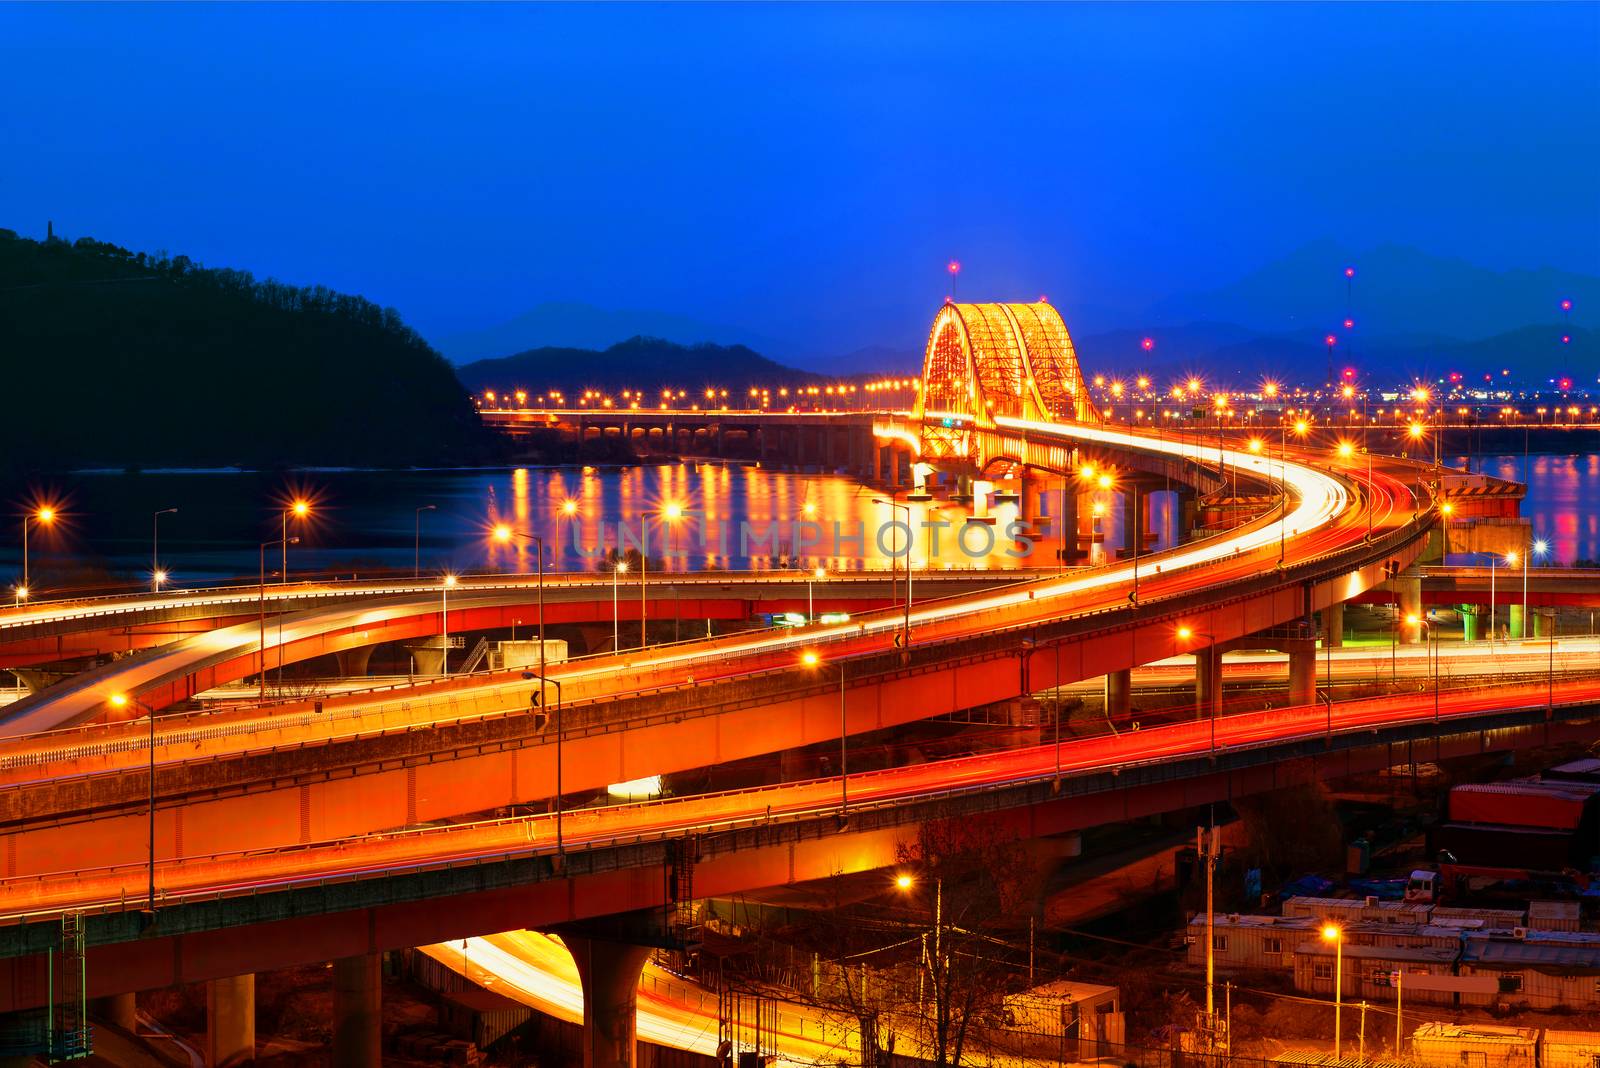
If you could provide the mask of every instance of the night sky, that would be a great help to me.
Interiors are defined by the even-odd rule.
[[[1168,294],[1209,290],[1317,238],[1359,249],[1394,241],[1498,269],[1547,266],[1600,274],[1600,5],[1162,5],[1117,6],[165,6],[0,6],[0,225],[41,237],[49,217],[62,232],[351,291],[397,307],[428,337],[487,326],[547,300],[667,310],[835,351],[876,343],[916,346],[945,287],[944,262],[960,257],[964,295],[1070,302],[1082,327],[1121,327]]]

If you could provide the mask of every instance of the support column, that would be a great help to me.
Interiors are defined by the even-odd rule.
[[[1482,606],[1476,605],[1459,605],[1458,610],[1463,622],[1463,641],[1468,642],[1475,642],[1483,639],[1482,626],[1484,612]]]
[[[1417,626],[1407,626],[1404,620],[1413,615],[1422,617],[1424,612],[1421,594],[1421,578],[1420,569],[1414,564],[1405,573],[1394,582],[1399,604],[1399,643],[1404,644],[1415,644],[1421,641],[1425,628]]]
[[[205,1057],[208,1067],[226,1064],[252,1063],[255,1058],[255,977],[253,973],[227,978],[210,980],[206,986],[207,1022]]]
[[[367,675],[370,659],[375,647],[371,645],[337,651],[335,655],[340,677],[361,677]]]
[[[1064,483],[1058,491],[1061,499],[1060,517],[1058,524],[1065,563],[1075,564],[1079,557],[1080,517],[1079,498],[1075,488],[1069,483]]]
[[[1343,602],[1336,602],[1327,606],[1322,610],[1323,616],[1323,639],[1326,645],[1331,648],[1341,648],[1344,643],[1344,612],[1345,606]]]
[[[881,485],[884,481],[884,447],[874,442],[872,446],[872,460],[873,464],[872,481],[873,485]]]
[[[1291,705],[1307,705],[1316,701],[1316,678],[1317,674],[1316,651],[1314,642],[1294,642],[1288,651],[1289,667],[1288,700]]]
[[[1215,646],[1208,646],[1195,653],[1197,718],[1203,719],[1216,716],[1220,710],[1222,690],[1220,654]]]
[[[1125,720],[1131,715],[1131,670],[1126,669],[1108,673],[1105,677],[1105,702],[1107,719]]]
[[[1537,607],[1532,610],[1534,638],[1545,638],[1549,636],[1553,625],[1553,609],[1544,607]]]
[[[1198,496],[1190,489],[1184,488],[1177,491],[1178,519],[1177,535],[1180,541],[1188,542],[1198,522]]]
[[[1513,639],[1521,639],[1525,637],[1525,612],[1522,604],[1518,602],[1510,605],[1508,612],[1508,638]]]
[[[1018,520],[1031,525],[1035,532],[1042,532],[1055,529],[1059,524],[1052,525],[1053,516],[1046,516],[1046,494],[1048,490],[1048,483],[1043,479],[1025,474],[1020,477],[1020,494]]]
[[[92,999],[89,1003],[89,1014],[130,1033],[135,1032],[137,1020],[136,999],[134,992]]]
[[[632,1068],[636,1063],[636,1014],[637,988],[642,969],[651,952],[650,948],[564,934],[563,939],[576,964],[581,979],[584,1005],[583,1068]]]
[[[375,952],[359,956],[337,959],[333,966],[333,1065],[337,1068],[378,1068],[382,1059],[381,956]]]

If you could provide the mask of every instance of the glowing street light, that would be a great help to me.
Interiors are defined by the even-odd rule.
[[[1324,941],[1332,943],[1335,947],[1336,961],[1334,981],[1335,1005],[1334,1038],[1334,1057],[1338,1059],[1341,1042],[1342,980],[1342,957],[1343,931],[1338,925],[1328,924],[1320,930],[1320,936]]]
[[[516,531],[506,524],[496,525],[494,532],[495,539],[507,544],[514,538],[520,538],[533,542],[537,549],[536,566],[536,579],[538,595],[538,612],[539,670],[541,701],[546,677],[545,607],[544,602],[544,569],[545,541],[542,535],[529,534]]]
[[[291,515],[298,520],[303,520],[311,513],[310,503],[304,499],[297,498],[282,511],[280,536],[282,559],[281,584],[286,584],[288,580],[287,555],[287,548],[290,542],[287,532],[287,524]],[[296,537],[295,542],[300,541]]]
[[[19,599],[26,599],[30,585],[28,535],[30,522],[40,525],[49,526],[56,520],[56,510],[49,506],[42,506],[31,512],[23,514],[22,522],[23,579],[18,591]]]
[[[152,592],[159,594],[161,585],[168,579],[168,573],[159,566],[158,542],[160,517],[165,514],[175,514],[179,510],[175,507],[154,511],[152,522]]]
[[[116,693],[110,696],[109,703],[119,711],[131,705],[145,710],[148,718],[149,732],[147,744],[148,752],[147,786],[148,808],[148,873],[147,910],[152,917],[155,910],[155,758],[156,747],[155,728],[156,713],[152,707],[124,693]]]
[[[619,576],[627,572],[629,563],[624,559],[619,559],[613,568],[613,652],[620,650],[619,621]]]
[[[839,678],[839,692],[840,782],[841,793],[840,808],[840,821],[848,819],[848,783],[847,750],[848,733],[846,697],[846,675],[845,664],[842,660],[837,663]],[[815,650],[808,649],[801,654],[801,662],[807,669],[820,669],[822,658]]]

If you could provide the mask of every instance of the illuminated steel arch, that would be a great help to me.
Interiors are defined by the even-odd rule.
[[[1057,309],[1043,301],[1029,304],[945,304],[936,317],[929,336],[916,412],[922,423],[922,458],[973,460],[972,429],[994,428],[996,416],[1056,421],[1099,422],[1099,414],[1088,395],[1070,336]]]

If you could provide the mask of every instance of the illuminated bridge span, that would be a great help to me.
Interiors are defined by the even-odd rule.
[[[1058,311],[1042,300],[1032,304],[946,304],[935,319],[925,353],[921,392],[913,415],[921,422],[922,458],[929,462],[957,460],[971,463],[978,458],[971,428],[993,429],[998,417],[1047,422],[1099,423],[1099,415],[1088,394],[1070,335]]]

